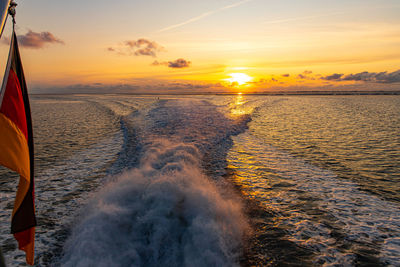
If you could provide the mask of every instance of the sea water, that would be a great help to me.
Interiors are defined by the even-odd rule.
[[[186,96],[68,95],[52,96],[38,95],[31,97],[35,142],[37,231],[35,261],[37,266],[267,266],[359,266],[400,266],[400,96]],[[10,220],[18,176],[2,167],[0,173],[0,222],[1,248],[9,266],[24,266],[24,257],[10,233]]]

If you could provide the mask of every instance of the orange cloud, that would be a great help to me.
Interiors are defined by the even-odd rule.
[[[400,70],[399,70],[389,73],[385,71],[386,72],[378,72],[380,73],[370,72],[366,71],[354,74],[350,74],[345,76],[342,75],[344,74],[337,74],[337,73],[321,78],[326,80],[343,81],[355,81],[366,82],[387,83],[400,83]]]
[[[190,66],[191,65],[191,61],[186,60],[182,58],[180,58],[174,61],[162,62],[157,61],[157,60],[152,63],[151,65],[155,66],[164,65],[169,67],[170,68],[186,68]]]
[[[20,46],[27,48],[35,49],[39,49],[44,48],[46,44],[66,44],[61,40],[54,36],[52,33],[48,32],[40,32],[40,33],[29,30],[26,34],[22,35],[18,35],[18,39]],[[5,38],[3,42],[8,44],[10,42],[10,38]]]
[[[141,38],[137,40],[126,40],[121,48],[108,47],[107,50],[111,52],[116,52],[119,54],[126,55],[124,54],[139,56],[149,56],[156,57],[158,52],[164,51],[166,49],[160,45],[153,41],[148,40],[148,39]]]

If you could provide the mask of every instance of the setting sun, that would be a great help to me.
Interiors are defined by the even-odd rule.
[[[244,73],[231,73],[228,75],[232,77],[224,80],[231,82],[232,83],[237,83],[238,85],[242,85],[254,79],[248,75]]]

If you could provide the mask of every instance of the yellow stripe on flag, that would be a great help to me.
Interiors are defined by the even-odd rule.
[[[0,164],[20,174],[21,177],[18,188],[17,195],[14,206],[13,215],[18,208],[21,204],[29,188],[30,180],[30,166],[29,149],[27,141],[24,135],[15,124],[4,115],[5,114],[0,113]]]

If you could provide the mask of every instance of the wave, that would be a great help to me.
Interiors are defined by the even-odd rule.
[[[239,252],[241,238],[246,228],[246,223],[239,203],[233,199],[221,197],[217,187],[201,172],[198,149],[192,145],[174,144],[164,140],[159,140],[150,146],[139,167],[125,173],[103,188],[88,205],[83,213],[84,217],[75,229],[65,248],[65,254],[61,262],[65,266],[230,266],[234,266]]]
[[[64,254],[59,263],[63,266],[231,266],[238,265],[242,239],[248,228],[247,222],[242,210],[241,201],[223,185],[223,181],[218,181],[206,175],[204,170],[205,160],[210,151],[218,149],[219,153],[211,152],[218,162],[225,161],[226,153],[231,145],[230,136],[245,130],[248,117],[235,120],[227,118],[212,105],[204,101],[182,100],[169,100],[153,103],[149,108],[124,117],[124,127],[135,133],[125,140],[129,145],[129,152],[140,155],[136,166],[112,178],[89,202],[81,211],[79,219],[65,245]],[[122,150],[121,155],[127,156]]]
[[[400,248],[399,236],[400,230],[400,210],[398,205],[362,191],[354,182],[341,178],[329,170],[320,168],[266,143],[247,132],[235,138],[235,144],[241,144],[231,148],[228,158],[235,169],[236,182],[241,185],[249,198],[256,198],[268,210],[277,214],[273,220],[275,224],[287,232],[286,239],[308,250],[313,257],[313,264],[327,266],[349,266],[361,264],[399,266],[398,252]],[[242,161],[243,153],[257,155],[246,161],[244,165]],[[266,216],[260,219],[267,224],[272,219]],[[266,177],[260,177],[260,171],[270,174]]]

